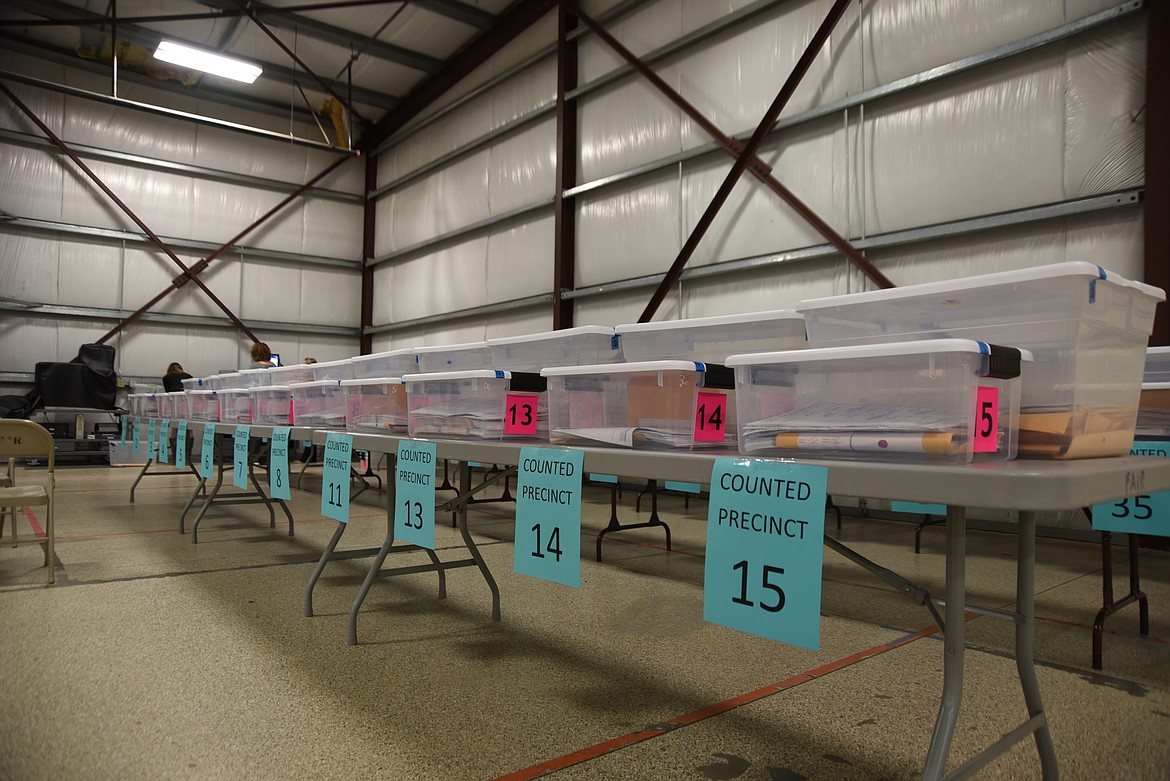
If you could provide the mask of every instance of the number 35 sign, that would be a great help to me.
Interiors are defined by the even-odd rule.
[[[1170,490],[1151,494],[1143,494],[1120,499],[1112,503],[1095,505],[1092,509],[1092,525],[1095,530],[1153,535],[1170,537]],[[1170,457],[1170,441],[1137,441],[1130,451],[1130,455],[1149,455]]]

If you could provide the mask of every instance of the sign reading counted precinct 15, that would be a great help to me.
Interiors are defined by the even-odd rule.
[[[821,579],[827,471],[824,467],[744,459],[718,458],[712,467],[705,566],[704,619],[711,622],[814,650],[819,649]]]

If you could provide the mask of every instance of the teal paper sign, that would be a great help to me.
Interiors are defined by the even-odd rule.
[[[216,427],[214,423],[206,423],[204,426],[201,447],[201,455],[200,474],[205,479],[210,479],[213,475],[213,468],[215,445],[215,437]]]
[[[891,501],[891,511],[916,515],[941,516],[945,517],[947,514],[947,509],[945,505],[939,504],[930,504],[902,501]]]
[[[248,472],[250,429],[250,425],[237,425],[233,435],[233,471],[232,486],[242,489],[246,489],[248,485]]]
[[[1170,537],[1170,491],[1132,496],[1111,503],[1092,506],[1092,527],[1096,530]],[[1130,455],[1170,457],[1170,441],[1136,441],[1130,451]]]
[[[329,432],[326,439],[324,459],[321,507],[321,513],[325,516],[348,524],[349,516],[350,490],[350,469],[352,449],[352,436],[346,434]]]
[[[278,499],[291,500],[288,459],[288,450],[291,427],[277,427],[272,430],[271,446],[269,456],[269,475],[270,483],[269,488],[271,496]]]
[[[165,419],[160,422],[158,442],[159,457],[160,463],[170,463],[169,446],[169,433],[171,421],[169,419]]]
[[[665,489],[694,494],[699,494],[701,491],[701,485],[698,483],[682,482],[667,480],[664,484]]]
[[[412,440],[399,442],[395,471],[394,537],[402,541],[432,550],[435,546],[435,531],[434,522],[436,445],[432,442]]]
[[[129,418],[123,414],[120,421],[121,423],[121,436],[120,443],[123,447],[125,445],[127,438],[127,433]]]
[[[147,447],[147,456],[149,460],[155,460],[157,451],[157,423],[156,419],[152,418],[148,420]]]
[[[827,473],[826,467],[735,458],[716,458],[711,474],[704,585],[704,620],[812,650],[819,650],[822,562]]]
[[[583,451],[545,448],[523,447],[521,451],[517,485],[514,567],[515,572],[575,587],[580,587],[580,502]]]
[[[138,416],[133,419],[133,429],[132,452],[136,454],[140,452],[141,448],[141,420]]]
[[[176,432],[175,457],[175,464],[178,469],[187,469],[187,437],[188,423],[185,419],[178,422]]]

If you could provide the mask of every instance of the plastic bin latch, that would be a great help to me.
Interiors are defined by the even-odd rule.
[[[734,379],[734,370],[723,365],[703,362],[702,366],[704,366],[703,387],[716,388],[731,390],[735,388]]]
[[[986,344],[987,351],[983,355],[980,376],[999,379],[1012,379],[1020,376],[1021,366],[1021,353],[1019,349],[1015,348]]]
[[[513,371],[508,389],[512,391],[529,392],[543,392],[547,390],[547,379],[538,373],[534,373]]]

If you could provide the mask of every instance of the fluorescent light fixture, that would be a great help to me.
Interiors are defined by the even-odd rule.
[[[162,40],[153,55],[156,59],[173,64],[251,84],[263,73],[261,68],[250,63],[169,41]]]

